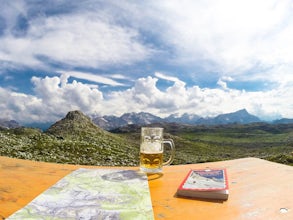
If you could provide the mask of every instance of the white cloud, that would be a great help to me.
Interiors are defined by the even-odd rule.
[[[218,85],[224,89],[228,89],[227,82],[226,81],[230,82],[235,80],[231,77],[229,76],[224,76],[220,78],[217,82]]]
[[[43,68],[47,67],[48,63],[53,62],[64,64],[69,66],[73,66],[99,68],[111,65],[129,65],[149,58],[154,50],[145,45],[140,42],[140,36],[137,30],[129,28],[124,28],[114,24],[107,23],[93,13],[89,12],[84,14],[74,14],[45,17],[36,17],[32,20],[26,34],[20,37],[16,37],[10,33],[6,33],[1,39],[0,44],[0,59],[4,61],[26,66]]]
[[[113,79],[117,79],[128,80],[129,78],[130,77],[120,74],[112,74],[109,76]]]
[[[16,121],[21,122],[25,121],[27,122],[32,121],[30,122],[37,121],[46,121],[52,114],[52,112],[47,112],[45,106],[42,106],[41,100],[34,96],[21,93],[16,93],[9,90],[4,89],[0,87],[0,101],[1,99],[0,108],[2,113],[6,118],[11,119],[18,120]],[[49,113],[51,114],[46,114]],[[50,115],[49,117],[47,116]]]
[[[293,58],[293,6],[290,0],[251,0],[243,1],[221,0],[194,1],[190,0],[154,1],[143,2],[127,1],[107,1],[103,3],[99,1],[74,2],[52,1],[44,8],[30,4],[25,1],[2,1],[0,13],[5,20],[5,26],[0,34],[0,74],[8,82],[6,70],[25,66],[35,70],[47,68],[58,68],[63,75],[59,77],[33,77],[34,95],[13,92],[7,89],[1,88],[0,99],[0,109],[2,113],[21,121],[27,116],[27,120],[46,120],[46,117],[56,117],[70,110],[78,108],[87,113],[115,114],[117,115],[133,111],[148,111],[158,114],[165,114],[190,112],[205,116],[234,111],[245,108],[261,117],[271,118],[279,115],[292,118]],[[202,88],[198,85],[190,86],[173,73],[164,74],[164,67],[169,70],[173,67],[187,70],[181,73],[200,72],[204,73],[203,79],[211,74],[217,75],[219,88]],[[102,93],[97,86],[89,85],[77,81],[67,82],[70,76],[112,86],[121,86],[124,81],[137,79],[135,71],[141,75],[145,66],[149,72],[153,71],[156,78],[146,76],[136,80],[134,86],[126,90]],[[229,82],[253,82],[260,81],[267,85],[267,91],[250,92],[229,88]],[[28,19],[28,29],[21,35],[14,35],[15,24],[20,15]],[[119,74],[99,75],[86,72],[70,71],[76,67],[99,72],[119,72]],[[158,79],[172,81],[173,85],[162,91],[156,85]],[[68,5],[62,14],[62,8],[54,14],[48,13],[57,6]],[[141,66],[130,66],[140,62],[147,63]],[[128,70],[124,65],[130,65]]]
[[[280,88],[269,91],[250,92],[227,88],[229,87],[215,89],[201,88],[198,86],[187,87],[184,82],[178,81],[164,91],[159,90],[156,85],[158,79],[150,77],[137,79],[135,86],[130,89],[124,91],[112,92],[108,99],[103,102],[104,109],[103,114],[114,114],[119,115],[128,112],[133,112],[147,111],[162,116],[166,116],[172,113],[177,113],[182,114],[186,112],[196,114],[203,116],[214,116],[218,114],[231,112],[245,108],[251,113],[265,119],[272,119],[278,117],[293,117],[291,97],[293,93],[293,87]],[[224,77],[228,82],[233,79]]]
[[[60,17],[53,17],[47,18],[43,21],[38,21],[31,29],[32,36],[38,36],[41,31],[43,34],[37,42],[41,49],[37,52],[45,56],[61,61],[70,65],[74,64],[76,66],[99,67],[111,64],[131,64],[141,60],[145,59],[149,56],[151,51],[146,47],[138,42],[138,33],[136,30],[128,28],[124,28],[106,23],[97,18],[92,15],[88,15],[78,16],[80,15],[68,16],[64,16]]]
[[[181,80],[176,77],[172,76],[169,76],[163,73],[159,72],[155,72],[155,73],[154,75],[159,78],[169,81],[176,82],[180,82]]]
[[[205,88],[201,88],[197,86],[187,87],[184,82],[178,81],[164,91],[159,90],[156,84],[158,79],[149,76],[145,78],[138,79],[132,88],[121,91],[112,92],[109,94],[104,94],[95,87],[75,81],[69,84],[67,76],[63,76],[57,77],[44,77],[46,78],[33,77],[32,82],[34,86],[35,95],[29,95],[14,92],[0,88],[0,111],[5,115],[12,119],[22,122],[45,121],[52,121],[57,120],[71,110],[79,109],[87,114],[113,115],[120,115],[126,112],[138,112],[143,111],[148,112],[162,116],[166,116],[173,113],[177,113],[182,114],[186,112],[203,116],[214,116],[221,113],[226,113],[236,111],[245,107],[251,113],[265,119],[273,119],[277,117],[284,117],[293,118],[293,107],[291,102],[293,91],[293,86],[278,88],[270,91],[262,92],[249,92],[226,88],[211,89]]]
[[[60,77],[44,77],[46,78],[33,77],[32,82],[34,86],[35,95],[27,95],[22,93],[18,93],[7,90],[0,87],[0,101],[1,99],[0,109],[3,114],[9,118],[14,119],[20,122],[45,122],[57,120],[69,111],[78,109],[87,114],[95,113],[104,107],[102,105],[103,95],[97,88],[93,88],[92,86],[75,81],[69,84],[65,75]]]
[[[64,75],[65,73],[67,76],[71,76],[79,79],[83,79],[98,83],[100,83],[112,86],[123,86],[123,84],[111,79],[111,78],[102,76],[95,74],[83,72],[71,71],[60,71],[58,72]],[[117,74],[116,76],[115,74],[113,78],[118,78]]]
[[[157,18],[161,23],[160,28],[162,40],[170,46],[172,45],[176,53],[173,62],[182,63],[196,63],[202,66],[208,70],[216,71],[235,75],[244,74],[252,68],[264,69],[285,64],[292,63],[293,51],[292,47],[293,43],[292,1],[262,0],[256,0],[240,1],[227,0],[219,1],[215,0],[205,1],[197,1],[187,0],[185,1],[155,1],[156,8],[161,14],[157,14]]]
[[[89,85],[78,82],[74,80],[72,83],[68,83],[66,78],[62,77],[47,77],[43,78],[33,77],[32,82],[34,85],[34,90],[37,97],[42,99],[43,106],[58,112],[65,112],[71,109],[79,109],[87,113],[95,111],[99,106],[99,102],[103,99],[103,95],[97,88],[93,88]]]
[[[182,1],[174,0],[172,1],[149,1],[142,3],[123,1],[111,1],[103,2],[96,1],[76,2],[53,1],[48,4],[50,10],[67,4],[66,13],[62,13],[62,9],[54,15],[49,13],[47,17],[41,14],[31,16],[30,11],[38,11],[38,7],[25,1],[13,1],[13,3],[5,3],[0,11],[5,19],[7,26],[0,42],[0,60],[5,61],[6,68],[12,68],[12,64],[37,68],[46,68],[52,63],[63,64],[72,67],[104,68],[125,65],[131,65],[139,62],[153,59],[168,64],[199,66],[205,69],[208,76],[209,72],[219,72],[224,75],[236,76],[235,78],[245,77],[251,79],[264,77],[265,73],[270,69],[275,70],[282,66],[292,71],[293,53],[293,40],[292,4],[290,0],[253,0],[241,1],[225,0],[219,1],[215,0],[199,1],[186,0]],[[17,37],[12,34],[14,26],[19,15],[29,18],[29,27],[25,35]],[[267,80],[274,78],[279,82],[278,76],[283,73],[271,71]],[[254,69],[253,73],[247,73]]]
[[[228,87],[227,88],[227,83],[221,79],[219,79],[217,83],[217,84],[223,88],[223,89],[227,89]]]

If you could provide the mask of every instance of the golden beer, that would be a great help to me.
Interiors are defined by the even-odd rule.
[[[141,133],[140,156],[140,169],[142,172],[149,173],[160,173],[162,172],[162,168],[163,166],[171,164],[174,158],[175,148],[175,146],[172,139],[163,139],[163,128],[149,127],[142,127],[141,129]],[[166,162],[163,162],[163,156],[164,146],[165,144],[169,145],[171,150],[171,154],[169,158]]]
[[[153,153],[140,152],[140,165],[142,168],[149,169],[161,169],[163,165],[163,152]]]

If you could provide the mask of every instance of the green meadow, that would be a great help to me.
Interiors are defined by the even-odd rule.
[[[85,122],[82,126],[75,121],[74,127],[70,124],[63,127],[54,127],[48,132],[43,132],[37,129],[31,128],[0,129],[0,155],[24,159],[61,163],[93,165],[128,166],[137,166],[138,162],[140,138],[140,127],[134,125],[122,128],[109,132]],[[255,157],[284,164],[293,165],[293,124],[272,124],[262,123],[241,125],[237,124],[212,126],[194,126],[164,123],[153,125],[164,127],[165,134],[165,138],[172,138],[176,146],[176,155],[173,164],[182,164],[199,163],[233,159],[247,157]],[[166,158],[169,152],[166,146]]]

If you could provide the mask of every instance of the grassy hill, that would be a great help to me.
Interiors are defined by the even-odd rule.
[[[103,130],[92,123],[90,119],[78,111],[68,112],[67,116],[53,125],[45,132],[37,129],[29,128],[0,129],[0,155],[33,160],[62,163],[81,164],[91,165],[130,166],[138,165],[138,161],[140,137],[140,127],[133,125],[117,129],[110,132]],[[262,123],[243,125],[194,126],[164,123],[152,125],[165,128],[165,138],[172,138],[176,146],[176,156],[173,164],[199,163],[203,162],[223,160],[252,156],[286,164],[293,165],[293,124],[279,124],[275,125]]]
[[[222,160],[226,160],[247,157],[256,157],[276,162],[293,165],[293,124],[272,124],[260,123],[241,125],[236,124],[228,125],[206,126],[196,126],[162,123],[158,123],[153,125],[154,126],[164,127],[166,138],[171,138],[174,140],[176,147],[176,156],[173,164],[180,164],[197,163]],[[132,125],[111,131],[113,132],[138,141],[140,127]]]
[[[293,158],[292,154],[293,150],[293,125],[272,125],[260,123],[256,124],[242,125],[216,126],[212,127],[197,127],[181,131],[177,134],[184,139],[210,150],[211,154],[205,154],[208,155],[216,160],[220,157],[221,159],[231,159],[251,156],[265,159],[277,162],[293,165]]]
[[[44,133],[37,129],[28,128],[6,129],[0,130],[0,155],[32,160],[52,162],[76,164],[95,165],[108,165],[112,166],[125,165],[138,165],[138,160],[139,148],[135,144],[125,140],[125,138],[110,133],[99,128],[90,121],[90,119],[85,116],[80,112],[76,111],[72,112],[69,112],[65,118],[57,122],[53,125]]]

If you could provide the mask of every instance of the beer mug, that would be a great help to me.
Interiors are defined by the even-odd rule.
[[[162,169],[163,165],[170,165],[172,162],[174,158],[175,152],[175,147],[174,143],[172,139],[163,139],[163,128],[146,127],[142,127],[141,129],[141,133],[140,156],[140,170],[147,173],[158,173],[162,172]],[[165,162],[164,163],[163,157],[164,145],[167,144],[170,146],[171,152],[169,159]]]

